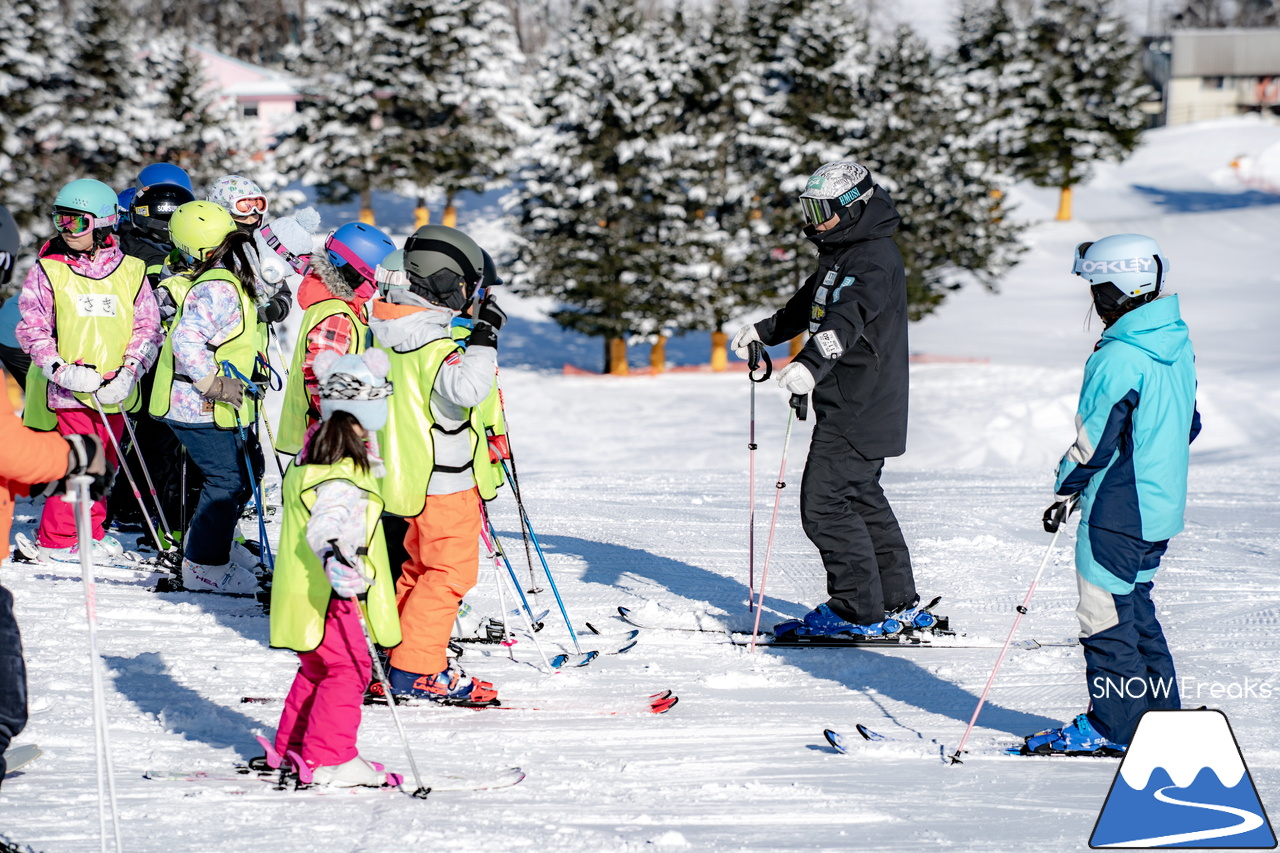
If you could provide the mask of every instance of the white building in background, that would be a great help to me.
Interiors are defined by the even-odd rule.
[[[265,150],[274,137],[289,121],[302,97],[297,79],[287,74],[239,60],[205,46],[193,45],[192,49],[201,57],[210,86],[220,97],[234,101],[243,118],[258,121],[259,139]]]
[[[1158,68],[1147,67],[1163,90],[1165,124],[1174,125],[1257,112],[1280,115],[1280,28],[1249,28],[1245,29],[1199,29],[1177,30],[1170,35],[1149,41],[1149,59],[1159,56]]]

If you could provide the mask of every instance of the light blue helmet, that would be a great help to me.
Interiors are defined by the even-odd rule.
[[[1170,262],[1161,254],[1159,244],[1152,238],[1136,234],[1117,234],[1092,242],[1082,243],[1077,247],[1072,272],[1089,281],[1095,290],[1095,301],[1100,287],[1111,284],[1116,292],[1111,293],[1111,288],[1106,288],[1114,305],[1118,307],[1129,300],[1148,295],[1152,298],[1162,289]]]
[[[89,214],[94,217],[98,225],[115,227],[119,210],[117,193],[104,183],[93,179],[78,179],[67,184],[58,192],[53,205],[56,210],[71,211]]]

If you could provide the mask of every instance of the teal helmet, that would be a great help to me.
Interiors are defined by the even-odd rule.
[[[1159,244],[1152,238],[1137,234],[1117,234],[1077,246],[1072,272],[1090,283],[1095,305],[1101,315],[1113,315],[1122,313],[1156,298],[1162,289],[1170,262],[1161,254]]]
[[[67,184],[58,192],[53,205],[55,210],[82,213],[92,215],[100,226],[115,226],[119,212],[118,194],[105,183],[92,179],[78,179]]]

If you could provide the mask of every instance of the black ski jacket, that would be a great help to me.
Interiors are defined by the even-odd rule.
[[[818,443],[844,437],[864,457],[872,459],[903,455],[906,445],[909,376],[908,370],[907,299],[903,261],[892,236],[901,219],[886,191],[878,185],[859,216],[822,233],[806,228],[809,238],[819,249],[818,267],[780,311],[755,325],[765,345],[780,344],[807,330],[812,334],[795,360],[805,365],[817,379],[812,401],[816,419],[812,440]]]

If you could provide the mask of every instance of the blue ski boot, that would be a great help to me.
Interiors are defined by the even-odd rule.
[[[1127,749],[1127,745],[1113,742],[1101,735],[1092,725],[1087,714],[1079,714],[1071,724],[1028,736],[1025,743],[1018,751],[1023,755],[1055,755],[1112,757],[1123,756]]]
[[[940,601],[939,597],[922,606],[918,595],[908,604],[886,614],[886,618],[890,618],[898,621],[903,624],[906,630],[928,631],[938,625],[938,619],[930,610]]]
[[[832,611],[827,604],[823,603],[805,616],[802,627],[795,629],[798,633],[810,636],[827,636],[847,634],[857,637],[885,637],[899,634],[903,629],[903,624],[895,618],[887,618],[881,622],[860,625],[847,621]]]

